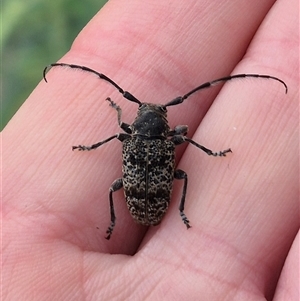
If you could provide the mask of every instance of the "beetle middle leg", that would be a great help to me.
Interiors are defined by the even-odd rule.
[[[174,130],[169,132],[169,136],[172,136],[171,140],[176,144],[174,145],[179,145],[185,142],[188,142],[199,148],[203,151],[208,155],[217,156],[226,156],[226,153],[232,152],[232,150],[230,148],[223,151],[215,152],[201,145],[189,138],[184,135],[188,132],[188,127],[185,125],[178,125],[180,126],[176,126]]]
[[[175,179],[184,180],[184,184],[183,188],[182,195],[179,207],[180,215],[183,221],[187,228],[189,228],[191,227],[187,218],[184,212],[184,207],[186,195],[188,178],[186,172],[185,172],[182,170],[179,169],[174,172],[174,177]]]
[[[89,151],[95,149],[108,142],[116,138],[122,142],[126,139],[131,137],[127,134],[123,133],[119,133],[119,134],[114,135],[104,140],[90,146],[80,145],[76,146],[72,146],[72,150],[78,149],[79,151],[83,151],[87,150]]]
[[[216,156],[223,156],[225,157],[227,152],[228,153],[231,152],[232,154],[232,150],[230,148],[223,151],[215,152],[211,151],[213,150],[208,149],[205,147],[201,145],[189,138],[184,136],[182,136],[183,140],[188,142],[199,148],[207,154],[209,155]]]
[[[114,210],[113,195],[112,197],[113,192],[114,192],[122,188],[123,186],[123,182],[122,178],[118,178],[118,179],[114,181],[109,190],[110,211],[111,218],[111,222],[106,232],[108,234],[105,238],[108,240],[109,240],[111,236],[115,225],[115,221],[116,219]]]

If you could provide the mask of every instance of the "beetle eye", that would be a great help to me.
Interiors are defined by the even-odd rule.
[[[166,113],[167,112],[167,108],[164,106],[160,106],[159,108],[161,112]]]
[[[140,111],[141,110],[145,109],[148,105],[146,103],[142,103],[139,107]]]

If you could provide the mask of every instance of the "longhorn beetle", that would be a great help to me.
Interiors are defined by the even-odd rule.
[[[191,227],[189,221],[184,212],[188,178],[186,173],[179,169],[175,170],[175,147],[185,142],[189,142],[209,155],[216,156],[226,156],[227,153],[232,152],[230,148],[223,151],[215,152],[199,144],[186,136],[189,127],[185,125],[178,125],[172,131],[168,125],[167,114],[167,107],[181,104],[190,96],[198,91],[233,79],[246,77],[272,79],[278,81],[284,85],[286,93],[288,89],[284,81],[274,76],[254,74],[238,74],[224,77],[204,83],[182,96],[177,97],[163,105],[159,105],[148,103],[143,103],[129,92],[124,90],[109,77],[85,66],[61,63],[54,63],[44,68],[43,77],[46,82],[46,74],[49,69],[57,66],[73,68],[92,73],[111,84],[128,100],[138,104],[137,116],[132,124],[124,123],[121,119],[122,111],[120,107],[109,98],[106,99],[117,112],[118,124],[125,133],[119,133],[90,146],[79,145],[71,147],[80,151],[95,149],[116,138],[123,143],[123,164],[122,168],[123,176],[113,182],[109,190],[109,197],[111,221],[107,231],[106,239],[110,239],[115,225],[116,218],[114,208],[113,193],[123,187],[128,208],[131,215],[135,221],[143,225],[158,225],[167,211],[170,201],[174,178],[184,181],[179,210],[181,218],[187,229]]]

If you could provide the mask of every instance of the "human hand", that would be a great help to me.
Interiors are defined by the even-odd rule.
[[[47,83],[41,82],[3,132],[3,268],[3,300],[254,300],[271,299],[275,291],[274,300],[297,300],[297,270],[299,237],[295,238],[299,227],[298,206],[298,121],[298,70],[297,1],[277,1],[268,13],[274,1],[236,1],[233,5],[218,1],[187,3],[180,1],[164,2],[112,1],[89,23],[76,40],[71,50],[61,61],[88,66],[109,76],[143,102],[165,103],[204,82],[231,73],[267,73],[281,78],[290,86],[287,96],[279,83],[260,79],[239,80],[226,84],[216,99],[217,87],[196,94],[181,105],[168,110],[170,125],[189,124],[188,137],[216,151],[231,147],[233,153],[224,158],[212,158],[191,145],[178,148],[178,167],[186,171],[189,179],[185,210],[192,227],[187,231],[179,216],[178,207],[183,184],[176,180],[170,207],[160,226],[148,228],[135,224],[129,214],[121,190],[115,193],[116,226],[110,241],[103,239],[110,221],[108,191],[112,181],[121,176],[121,145],[117,140],[91,152],[71,152],[71,145],[91,144],[119,132],[115,113],[105,100],[108,95],[122,108],[124,122],[130,122],[135,116],[137,105],[126,101],[113,88],[90,74],[61,68],[50,70]]]

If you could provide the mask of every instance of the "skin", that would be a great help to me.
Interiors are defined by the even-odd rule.
[[[206,81],[232,73],[257,73],[274,75],[284,80],[290,89],[287,95],[280,83],[271,80],[257,79],[235,80],[225,85],[216,97],[222,85],[196,94],[181,105],[169,108],[168,117],[172,128],[178,124],[189,124],[189,137],[215,151],[231,148],[233,153],[224,158],[208,157],[205,153],[191,145],[177,147],[177,167],[186,171],[189,177],[185,212],[193,228],[187,230],[180,218],[178,209],[183,181],[175,181],[170,208],[160,225],[148,228],[134,223],[127,210],[122,190],[115,193],[116,226],[110,241],[103,239],[110,221],[108,191],[112,181],[121,176],[121,143],[117,140],[90,152],[71,152],[71,145],[95,143],[119,132],[116,113],[104,99],[109,95],[123,110],[123,120],[131,124],[138,106],[126,101],[114,88],[90,74],[63,68],[52,69],[47,75],[48,83],[40,83],[2,133],[3,149],[2,258],[3,300],[173,300],[287,300],[298,300],[299,266],[299,197],[298,152],[299,48],[297,0],[267,1],[199,1],[187,3],[180,1],[115,1],[111,0],[86,26],[75,41],[70,51],[59,61],[88,66],[114,79],[122,88],[131,92],[143,102],[164,103]]]

